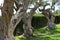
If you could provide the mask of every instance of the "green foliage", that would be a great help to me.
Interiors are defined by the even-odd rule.
[[[41,17],[45,16],[42,14],[35,14],[32,16],[36,17],[40,16]],[[60,14],[56,13],[55,12],[54,16],[60,16]]]
[[[55,12],[54,16],[60,16],[60,14],[56,13]]]
[[[42,15],[38,16],[40,15],[35,15],[37,16],[33,16],[32,21],[32,25],[35,29],[36,28],[42,27],[47,25],[47,19]]]
[[[16,36],[15,39],[18,40],[60,40],[60,24],[55,25],[57,26],[57,29],[53,30],[47,30],[44,26],[44,28],[35,29],[34,33],[36,36],[37,37],[27,38],[22,35],[20,36]]]
[[[42,14],[35,14],[32,16],[36,17],[40,16],[41,17],[45,16]]]

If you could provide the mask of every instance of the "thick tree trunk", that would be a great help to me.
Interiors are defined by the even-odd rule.
[[[23,23],[24,35],[27,37],[31,37],[28,35],[32,35],[33,34],[32,31],[31,26],[32,28],[31,23],[31,17],[30,19],[29,14],[25,13],[24,12],[24,16],[22,20],[23,20],[24,24]],[[16,0],[15,3],[17,7],[17,9],[20,7],[19,4],[20,6],[19,1]],[[24,5],[25,9],[29,7],[26,6],[28,6],[28,2],[24,0],[25,2],[24,3],[25,7]],[[18,4],[18,5],[17,6],[17,4]],[[31,29],[31,30],[30,31],[30,29]]]
[[[9,26],[8,35],[10,38],[10,40],[15,40],[14,37],[13,33],[16,27],[23,17],[23,14],[26,12],[21,12],[20,14],[20,9],[19,9],[16,14],[17,15],[12,16]]]
[[[48,23],[47,22],[48,28],[49,29],[55,29],[56,27],[54,22],[55,20],[55,18],[52,13],[50,17],[51,18],[47,17]]]
[[[31,13],[28,13],[24,14],[23,20],[24,24],[23,27],[25,36],[28,37],[33,37],[34,36],[33,33],[34,28],[31,26],[31,23],[32,17],[35,12],[35,11],[39,6],[37,3],[34,8],[29,12]]]
[[[23,29],[24,29],[24,33],[26,37],[29,37],[34,34],[32,33],[32,26],[31,26],[31,16],[30,16],[31,15],[25,12],[23,16],[23,22],[24,22]],[[24,0],[24,8],[26,10],[28,8],[28,0],[25,1],[25,0]],[[18,4],[17,2],[16,4]],[[17,7],[18,8],[18,6]],[[30,36],[29,35],[30,35]]]
[[[24,23],[23,27],[25,36],[28,37],[32,37],[33,35],[33,27],[31,25],[32,16],[30,15],[24,15],[23,21]],[[26,14],[27,14],[27,13],[26,12]],[[29,13],[28,12],[28,14],[29,14]]]
[[[21,20],[24,16],[23,15],[25,14],[28,7],[28,2],[27,4],[28,0],[26,0],[23,2],[23,6],[19,8],[19,9],[16,14],[17,15],[12,16],[9,27],[9,31],[7,32],[9,32],[8,36],[9,34],[10,38],[12,37],[14,39],[13,33],[16,27]],[[10,35],[11,35],[12,36],[10,36]]]
[[[2,30],[3,36],[2,40],[3,39],[4,40],[11,40],[7,38],[10,38],[8,36],[8,32],[9,28],[8,30],[9,26],[8,28],[10,20],[13,14],[13,10],[14,0],[4,0],[4,2],[2,10],[2,18],[3,30],[2,28],[3,32]],[[1,35],[1,37],[2,37],[2,36]],[[2,39],[0,39],[0,40],[1,40]]]
[[[0,40],[3,40],[4,36],[3,33],[4,35],[3,28],[2,19],[1,21],[0,19]]]
[[[4,3],[2,11],[3,25],[4,23],[3,28],[3,40],[15,40],[13,34],[14,31],[16,26],[17,26],[17,25],[21,20],[23,16],[23,13],[25,13],[27,9],[28,6],[25,4],[29,4],[25,1],[24,2],[25,5],[21,8],[19,8],[19,9],[16,14],[17,15],[12,16],[13,10],[13,4],[14,4],[13,0],[4,0]],[[12,17],[12,18],[11,19],[11,17]]]
[[[50,29],[55,29],[56,27],[54,22],[55,20],[55,18],[52,12],[50,10],[49,12],[45,11],[42,13],[45,17],[46,17],[48,21],[47,24],[47,28]]]

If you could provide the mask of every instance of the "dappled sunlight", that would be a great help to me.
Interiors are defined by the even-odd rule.
[[[56,27],[58,27],[54,30],[47,30],[44,26],[44,28],[35,29],[34,33],[36,36],[37,37],[28,38],[24,37],[24,35],[19,36],[21,37],[17,36],[16,37],[15,39],[18,40],[60,40],[60,32],[59,34],[60,30],[60,24],[57,24]]]

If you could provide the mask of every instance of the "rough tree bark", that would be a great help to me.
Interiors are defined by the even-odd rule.
[[[51,30],[56,28],[54,21],[55,21],[55,18],[52,12],[50,10],[49,12],[49,16],[47,17],[48,23],[47,22],[48,29],[52,29]]]
[[[16,14],[17,15],[12,16],[9,26],[9,31],[8,32],[9,34],[7,35],[9,35],[11,40],[15,39],[14,38],[13,33],[16,27],[21,20],[24,16],[24,14],[25,14],[28,7],[27,4],[29,3],[25,2],[29,0],[24,0],[23,2],[23,6],[19,8]]]
[[[55,18],[51,10],[49,9],[48,9],[44,11],[43,12],[42,14],[46,17],[48,21],[47,26],[48,29],[55,29],[56,27],[54,22],[55,20]],[[48,12],[47,13],[47,11],[48,11]]]
[[[19,22],[20,22],[23,17],[23,14],[27,12],[26,11],[28,7],[29,6],[25,5],[29,3],[25,2],[29,0],[24,0],[23,5],[23,7],[20,7],[17,12],[16,15],[12,16],[13,10],[13,6],[14,8],[13,3],[14,5],[14,0],[4,0],[4,4],[2,9],[2,13],[3,23],[3,38],[1,39],[6,40],[15,40],[13,34],[13,33],[15,29],[15,28]]]
[[[9,23],[12,16],[13,15],[13,5],[14,5],[14,0],[4,0],[4,3],[2,9],[1,10],[2,11],[2,25],[3,25],[3,28],[0,28],[3,29],[1,30],[2,31],[3,35],[0,34],[1,35],[1,39],[0,40],[9,40],[7,38],[8,37],[8,26],[9,26]],[[3,30],[3,31],[2,30]],[[3,37],[2,37],[3,36]]]
[[[4,36],[3,33],[4,35],[3,28],[2,19],[1,21],[0,19],[0,40],[4,40]]]
[[[53,7],[52,9],[53,5],[51,8],[45,9],[45,8],[47,5],[48,4],[44,5],[43,9],[41,11],[40,9],[38,10],[43,12],[41,13],[46,17],[48,21],[47,26],[48,29],[55,29],[56,27],[54,22],[55,20],[55,18],[52,12]]]
[[[36,4],[33,9],[32,8],[30,12],[25,14],[23,18],[24,26],[23,24],[24,33],[26,37],[33,37],[34,35],[33,36],[33,31],[34,29],[31,25],[32,16],[34,15],[35,11],[40,5],[40,3],[36,3]]]
[[[24,35],[27,37],[29,37],[33,36],[33,26],[32,28],[31,23],[32,17],[35,12],[35,11],[39,6],[37,3],[33,9],[32,9],[30,13],[24,13],[23,19],[22,19],[24,23],[23,27],[24,31]],[[28,3],[27,1],[29,0],[26,0],[24,4],[24,6],[28,6],[29,1]],[[14,3],[19,4],[17,2]],[[25,7],[25,9],[27,8],[29,7]],[[18,5],[17,8],[19,7]],[[26,4],[25,5],[25,3],[26,3]]]
[[[24,34],[27,38],[28,36],[29,35],[32,35],[32,32],[32,30],[30,31],[31,27],[30,29],[31,25],[31,21],[29,17],[30,17],[28,13],[25,12],[23,16],[23,19],[22,19],[24,23],[23,28],[24,30]],[[24,0],[24,5],[25,9],[23,10],[28,11],[26,10],[28,7],[29,1],[27,0],[26,1]],[[16,12],[18,10],[21,5],[19,2],[20,1],[15,0],[15,3],[17,7],[17,8]],[[30,33],[31,33],[31,34],[29,34]]]
[[[26,12],[28,8],[29,0],[23,0],[23,6],[21,8],[20,6],[16,13],[16,15],[12,16],[13,14],[13,9],[14,5],[13,7],[14,1],[15,0],[4,0],[4,4],[2,9],[2,13],[3,23],[3,40],[15,40],[14,37],[13,33],[16,27],[21,20],[22,19],[23,19],[24,25],[23,24],[24,34],[28,37],[29,37],[33,35],[33,32],[31,24],[32,17],[35,12],[35,10],[39,7],[41,3],[37,3],[34,8],[29,12],[31,13],[26,13]]]

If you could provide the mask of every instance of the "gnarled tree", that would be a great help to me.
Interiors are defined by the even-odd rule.
[[[0,40],[15,40],[14,37],[13,33],[16,27],[22,19],[24,23],[23,27],[24,31],[24,35],[28,37],[34,36],[33,35],[33,29],[31,25],[31,23],[32,17],[35,12],[35,11],[38,7],[42,5],[43,1],[41,0],[38,1],[40,2],[34,2],[34,6],[31,10],[31,11],[27,13],[27,9],[30,9],[28,8],[29,4],[29,2],[32,0],[4,0],[4,3],[2,9],[2,19],[3,29],[1,26],[1,30],[2,34],[1,32],[0,37],[1,39]],[[16,13],[17,14],[13,15],[13,11],[14,7],[16,11]],[[14,2],[16,5],[16,9],[14,6]]]

